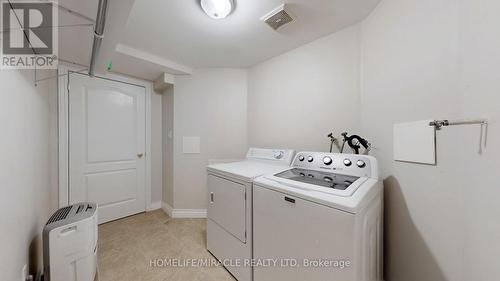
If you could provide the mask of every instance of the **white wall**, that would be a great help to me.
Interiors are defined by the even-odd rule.
[[[416,281],[427,280],[444,281],[493,280],[500,276],[498,261],[500,254],[500,226],[498,222],[500,191],[493,175],[500,169],[500,149],[495,145],[500,137],[497,123],[500,116],[500,78],[499,74],[500,56],[500,20],[496,14],[500,7],[499,1],[490,0],[419,0],[383,0],[377,9],[362,25],[362,74],[361,107],[363,132],[375,145],[374,154],[379,159],[386,190],[386,281]],[[392,162],[392,125],[397,122],[438,118],[471,118],[489,116],[492,120],[489,136],[490,145],[483,156],[478,155],[479,127],[450,127],[438,132],[438,167]]]
[[[152,90],[151,103],[151,172],[151,202],[153,208],[161,208],[163,179],[162,138],[162,95]]]
[[[386,253],[385,268],[387,281],[419,281],[423,280],[444,281],[492,280],[499,275],[498,258],[500,254],[500,225],[498,218],[500,211],[500,192],[495,174],[500,170],[498,120],[500,116],[500,19],[497,14],[500,9],[500,2],[493,0],[383,0],[374,12],[361,24],[360,31],[355,27],[336,33],[253,67],[249,76],[249,144],[256,146],[288,146],[299,149],[325,150],[327,146],[326,133],[333,129],[337,134],[344,130],[358,130],[374,144],[372,154],[379,159],[382,177],[385,183]],[[478,126],[448,127],[438,133],[438,166],[430,166],[393,162],[392,127],[394,123],[435,118],[471,118],[490,117],[489,145],[484,155],[478,155],[479,130]]]
[[[174,112],[173,108],[174,106],[174,86],[171,86],[163,92],[162,100],[163,140],[163,201],[171,207],[174,205],[174,188],[173,186],[174,167],[173,140],[173,136],[174,126],[173,128]]]
[[[206,168],[209,159],[240,158],[244,157],[247,149],[247,71],[239,69],[208,69],[204,70],[198,70],[192,75],[175,77],[174,96],[174,126],[175,130],[174,137],[174,205],[174,209],[207,209],[206,180]],[[182,141],[184,136],[201,138],[201,154],[183,154]]]
[[[465,169],[459,180],[463,181],[464,205],[464,221],[466,222],[464,230],[463,273],[463,280],[471,280],[482,281],[500,278],[500,267],[498,261],[500,254],[500,193],[498,175],[500,168],[500,146],[500,125],[500,18],[497,13],[500,9],[500,1],[494,0],[462,0],[460,8],[460,64],[459,69],[461,104],[462,115],[468,117],[486,116],[491,119],[487,152],[481,157],[472,150],[478,143],[477,128],[464,128],[462,132],[464,144],[459,151],[469,148],[461,156]]]
[[[14,71],[0,70],[0,83],[3,87],[0,96],[0,125],[2,132],[0,139],[0,155],[2,155],[0,163],[0,204],[2,208],[0,215],[0,271],[2,275],[2,280],[21,280],[21,268],[30,261],[31,271],[40,271],[42,267],[41,252],[41,231],[52,211],[56,210],[57,200],[51,192],[51,181],[49,164],[55,158],[49,154],[54,151],[50,149],[49,136],[50,101],[55,93],[55,80],[41,82],[38,87],[34,88],[33,71]]]
[[[394,123],[437,118],[460,118],[457,72],[458,60],[457,46],[458,34],[458,16],[455,1],[415,0],[385,0],[363,24],[362,35],[362,121],[364,134],[374,143],[373,155],[378,158],[386,190],[386,277],[387,281],[438,280],[461,280],[463,229],[463,194],[456,176],[463,168],[458,166],[466,159],[455,152],[468,150],[453,138],[458,138],[463,129],[447,128],[438,134],[438,167],[401,163],[392,161],[392,127]],[[468,147],[469,155],[475,154],[476,147]]]
[[[339,136],[342,132],[357,133],[359,128],[359,27],[355,26],[323,38],[255,66],[249,72],[248,116],[249,122],[249,142],[251,146],[264,147],[282,147],[300,150],[328,151],[330,142],[327,135],[331,132]]]

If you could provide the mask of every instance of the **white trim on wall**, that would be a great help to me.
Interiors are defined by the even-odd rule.
[[[173,218],[207,218],[207,210],[205,209],[174,209],[172,215]]]
[[[168,204],[164,202],[162,202],[162,209],[168,216],[172,217],[173,212],[173,208]]]
[[[69,193],[68,188],[69,184],[68,167],[68,115],[68,91],[67,87],[68,77],[66,74],[70,71],[79,71],[74,67],[59,65],[57,71],[58,75],[58,79],[57,83],[58,87],[58,127],[58,174],[59,180],[58,184],[59,192],[59,208],[69,205]]]
[[[162,209],[162,202],[160,201],[156,202],[152,202],[150,206],[150,209],[147,209],[147,211],[152,211],[160,209]]]
[[[174,209],[168,204],[164,202],[162,202],[162,210],[166,213],[172,218],[207,218],[207,210],[205,209]]]
[[[69,173],[68,160],[69,156],[68,147],[68,93],[68,72],[83,72],[88,70],[82,67],[78,67],[60,64],[58,68],[58,136],[59,157],[58,161],[59,169],[59,207],[63,207],[69,205]],[[145,203],[145,210],[152,210],[151,193],[151,129],[151,108],[152,82],[108,73],[103,75],[96,75],[96,77],[107,79],[139,86],[145,88],[146,94],[146,149],[145,153],[146,161]],[[157,203],[154,207],[158,207],[162,203]]]

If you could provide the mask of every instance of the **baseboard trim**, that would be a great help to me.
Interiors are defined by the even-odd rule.
[[[205,218],[207,217],[207,213],[206,209],[174,209],[172,213],[172,217],[175,218]]]
[[[173,208],[168,204],[164,202],[162,202],[162,209],[168,216],[172,217],[173,212]]]
[[[162,202],[160,201],[156,202],[152,202],[148,210],[148,211],[152,211],[157,210],[162,208]]]
[[[205,209],[175,209],[173,208],[168,204],[164,202],[163,201],[162,206],[163,211],[173,218],[206,218],[207,216],[207,210]]]

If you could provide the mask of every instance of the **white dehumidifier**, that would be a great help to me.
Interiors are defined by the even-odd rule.
[[[44,270],[44,281],[94,281],[96,277],[97,267],[97,252],[98,230],[97,205],[93,203],[79,203],[74,205],[62,208],[55,212],[51,217],[44,228],[43,234]]]

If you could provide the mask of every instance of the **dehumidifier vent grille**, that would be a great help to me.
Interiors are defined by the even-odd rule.
[[[60,209],[52,215],[47,223],[47,225],[58,221],[66,219],[68,215],[72,208],[72,206],[68,206]]]

